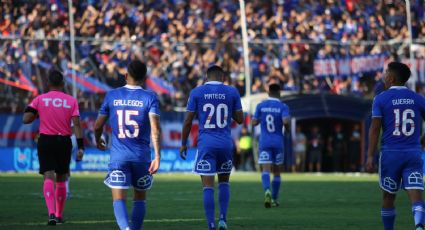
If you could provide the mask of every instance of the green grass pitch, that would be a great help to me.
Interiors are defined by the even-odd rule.
[[[263,195],[259,173],[234,173],[231,178],[231,199],[228,216],[228,229],[265,230],[283,229],[287,230],[312,229],[362,229],[383,229],[380,220],[380,191],[378,187],[376,175],[349,175],[283,174],[283,180],[281,194],[281,204],[280,208],[265,209],[263,205]],[[95,230],[118,229],[113,214],[110,191],[102,182],[104,174],[74,174],[71,180],[71,188],[72,196],[65,207],[64,216],[67,223],[59,226],[46,226],[47,218],[46,210],[42,194],[42,177],[34,174],[0,174],[0,229],[17,230],[60,229]],[[206,229],[202,205],[202,192],[200,179],[192,174],[160,174],[155,176],[155,182],[153,188],[148,195],[148,209],[143,229],[166,230],[195,230]],[[409,203],[404,192],[400,192],[397,202],[397,208],[396,229],[413,229],[413,222]],[[216,201],[216,211],[218,206]]]

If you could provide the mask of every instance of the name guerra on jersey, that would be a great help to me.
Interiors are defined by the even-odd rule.
[[[143,101],[137,100],[114,100],[113,103],[114,106],[128,106],[139,107],[143,107],[144,103]]]
[[[393,105],[400,105],[405,104],[410,105],[415,104],[413,99],[393,99],[392,102]]]
[[[218,94],[214,93],[216,94],[212,93],[214,94],[204,94],[204,99],[209,99],[207,100],[214,99],[225,100],[225,94]]]

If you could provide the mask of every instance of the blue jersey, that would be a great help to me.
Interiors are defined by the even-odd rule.
[[[242,110],[241,102],[239,94],[234,87],[224,85],[221,82],[211,81],[192,90],[190,94],[187,107],[187,111],[196,113],[199,121],[199,129],[198,146],[203,147],[210,147],[214,148],[221,147],[233,147],[233,144],[231,136],[231,123],[233,114],[235,111]]]
[[[111,162],[129,161],[136,162],[151,162],[150,145],[150,137],[151,129],[150,125],[149,114],[160,115],[159,104],[156,94],[154,92],[145,90],[138,86],[131,86],[127,85],[108,92],[100,109],[99,114],[109,116],[109,121],[112,131]]]
[[[256,110],[254,115],[254,119],[260,121],[261,128],[261,132],[259,144],[260,149],[270,148],[274,148],[283,149],[283,120],[289,117],[289,109],[287,105],[283,103],[277,98],[268,98],[257,105]]]
[[[402,150],[406,151],[413,150],[420,150],[421,148],[420,141],[422,120],[425,114],[425,99],[421,96],[410,90],[405,87],[392,87],[378,95],[374,99],[372,110],[372,117],[378,117],[382,118],[382,127],[383,131],[381,143],[381,150]]]

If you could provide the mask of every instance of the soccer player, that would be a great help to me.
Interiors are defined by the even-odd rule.
[[[120,229],[124,230],[128,229],[137,230],[141,229],[146,211],[146,191],[151,188],[153,181],[153,174],[156,173],[160,165],[160,134],[161,136],[159,103],[155,93],[142,88],[143,83],[145,82],[147,69],[145,64],[138,60],[134,60],[128,65],[126,77],[127,84],[123,87],[118,88],[108,92],[100,109],[98,117],[95,123],[95,138],[97,143],[97,147],[102,150],[106,149],[105,141],[101,138],[104,124],[109,119],[109,123],[112,129],[112,140],[111,153],[109,168],[109,172],[104,181],[105,184],[112,189],[113,206],[115,217]],[[130,226],[126,205],[127,190],[131,185],[134,189],[133,208]],[[152,140],[155,156],[151,161],[150,137]]]
[[[64,80],[62,73],[57,70],[49,70],[48,81],[50,91],[35,98],[28,106],[25,111],[23,118],[23,123],[26,124],[32,123],[38,116],[40,120],[40,133],[37,144],[38,155],[40,166],[39,173],[44,176],[43,192],[49,215],[48,225],[54,225],[64,223],[62,215],[66,199],[66,179],[70,169],[71,152],[72,146],[70,137],[72,133],[71,125],[71,121],[73,122],[78,145],[78,160],[82,159],[84,152],[84,148],[80,124],[78,104],[77,100],[71,96],[63,92]]]
[[[280,167],[283,163],[284,159],[283,153],[284,129],[289,130],[288,124],[289,110],[288,106],[280,101],[280,86],[277,84],[271,84],[269,87],[269,98],[263,101],[257,105],[253,119],[252,124],[254,127],[261,123],[261,131],[259,143],[259,155],[258,162],[261,166],[262,170],[262,182],[265,193],[265,201],[264,203],[266,208],[270,208],[272,206],[279,207],[278,196],[281,182],[280,171]],[[272,188],[270,192],[270,172],[273,172],[274,176],[272,182]]]
[[[424,188],[423,179],[420,137],[421,133],[421,124],[425,114],[425,99],[421,96],[410,90],[404,86],[411,74],[409,67],[404,64],[397,62],[392,62],[388,64],[384,79],[386,91],[383,92],[375,97],[372,106],[372,121],[369,132],[369,140],[368,157],[366,166],[368,171],[372,172],[373,168],[373,156],[376,149],[381,128],[383,132],[381,143],[381,152],[379,166],[379,179],[380,186],[383,191],[381,215],[385,230],[390,230],[394,229],[394,225],[396,213],[394,204],[396,196],[396,192],[401,188],[405,189],[412,205],[412,209],[416,230],[423,230],[424,216],[425,207],[422,197],[422,192]]]
[[[243,115],[240,97],[238,91],[233,87],[224,85],[225,75],[223,70],[218,66],[215,65],[207,69],[206,76],[206,83],[192,90],[190,94],[187,106],[187,112],[182,131],[182,145],[180,151],[181,158],[186,160],[187,143],[188,137],[192,126],[192,122],[196,115],[198,116],[199,124],[198,150],[194,167],[194,172],[201,176],[201,180],[203,185],[203,203],[208,226],[210,230],[216,230],[215,220],[214,187],[215,174],[218,174],[219,190],[218,195],[220,210],[219,230],[227,230],[226,218],[230,197],[229,179],[232,168],[233,145],[230,126],[233,118],[240,125],[243,121]]]

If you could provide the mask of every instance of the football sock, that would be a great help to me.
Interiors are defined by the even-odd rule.
[[[227,210],[229,205],[230,195],[230,187],[229,183],[225,182],[221,183],[219,183],[219,196],[220,214],[220,220],[222,220],[227,221],[226,216],[227,218]]]
[[[384,230],[393,230],[394,228],[394,224],[396,215],[395,208],[383,208],[382,207],[381,212],[382,221],[384,225]]]
[[[132,222],[132,230],[140,230],[142,226],[144,220],[146,209],[146,204],[144,200],[137,200],[133,201]]]
[[[419,202],[415,202],[412,206],[412,210],[414,218],[415,225],[422,224],[422,226],[424,222],[425,206],[424,202],[420,201]]]
[[[215,216],[214,197],[214,188],[210,187],[204,187],[203,192],[203,203],[206,217],[209,229],[210,230],[215,230]]]
[[[273,200],[277,200],[280,188],[281,182],[281,177],[279,176],[274,176],[272,182],[272,198]]]
[[[126,201],[124,200],[114,200],[113,203],[114,212],[117,223],[119,226],[121,230],[124,230],[129,227],[127,210],[126,205]]]
[[[264,191],[268,190],[269,188],[270,190],[270,172],[266,171],[263,171],[262,174],[262,183]]]
[[[62,213],[65,205],[66,199],[66,182],[57,182],[56,185],[56,191],[55,195],[56,199],[56,212],[55,216],[61,218],[62,218]]]
[[[46,204],[48,211],[48,215],[55,214],[55,196],[54,181],[50,179],[45,179],[44,181],[43,188],[43,192]]]

